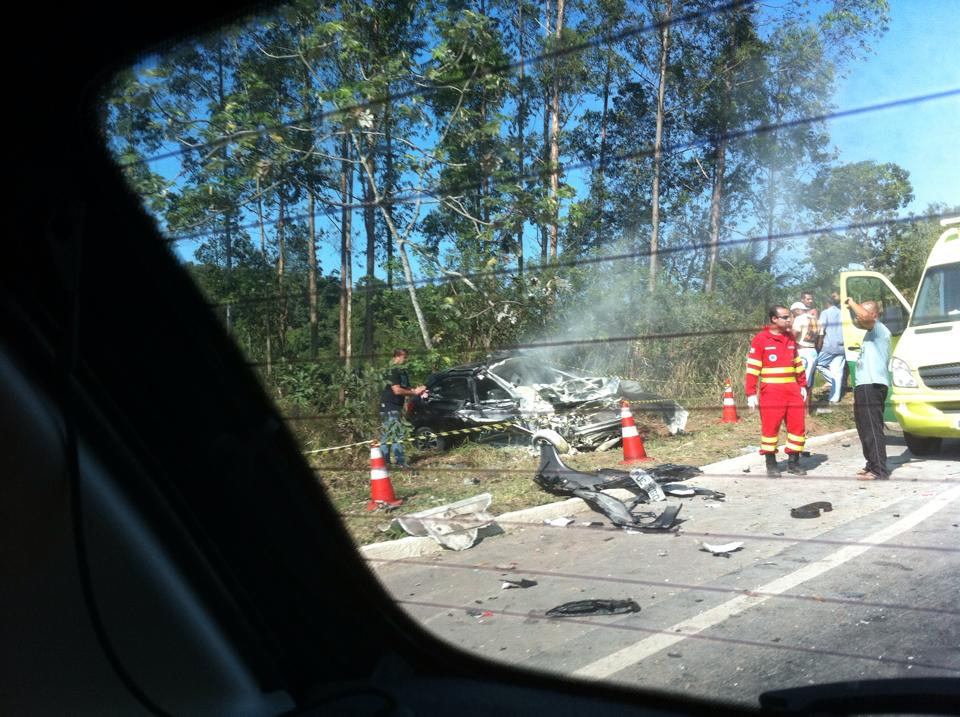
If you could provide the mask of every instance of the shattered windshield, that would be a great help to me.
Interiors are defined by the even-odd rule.
[[[912,326],[921,326],[934,323],[960,321],[960,263],[929,268],[925,275],[917,296],[910,322]]]
[[[559,370],[546,364],[537,362],[531,359],[518,357],[507,359],[491,365],[488,370],[512,384],[516,386],[522,385],[531,386],[538,384],[554,384],[578,378],[570,373]]]
[[[944,216],[960,215],[960,65],[956,60],[956,2],[707,2],[703,0],[299,0],[143,57],[115,77],[102,98],[103,137],[119,168],[274,404],[388,599],[450,645],[508,665],[754,706],[766,691],[851,680],[959,675],[957,575],[960,341],[943,339],[933,370],[940,386],[916,405],[890,401],[893,392],[882,345],[846,339],[839,273],[862,269],[884,274],[902,291],[916,286]],[[956,318],[956,265],[930,271],[918,298],[914,324]],[[896,314],[899,304],[866,289],[856,297]]]

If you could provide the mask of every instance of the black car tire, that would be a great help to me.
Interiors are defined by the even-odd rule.
[[[449,449],[452,444],[450,436],[439,436],[432,430],[425,426],[420,426],[414,430],[414,444],[417,449],[425,451],[432,450],[443,452]]]
[[[908,448],[914,455],[927,455],[939,452],[942,442],[940,438],[919,436],[905,431],[904,438]]]

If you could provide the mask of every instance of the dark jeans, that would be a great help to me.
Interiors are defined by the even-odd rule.
[[[382,409],[380,413],[382,426],[381,441],[381,452],[387,464],[391,464],[391,453],[395,455],[396,465],[401,466],[405,465],[405,456],[403,443],[405,431],[401,419],[401,409]]]
[[[866,463],[865,469],[884,480],[889,477],[886,461],[886,451],[884,435],[884,423],[883,419],[884,405],[888,390],[885,384],[866,384],[856,386],[854,392],[854,418]]]

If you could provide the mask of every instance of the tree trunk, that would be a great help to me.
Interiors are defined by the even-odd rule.
[[[399,251],[410,298],[421,333],[422,338],[426,349],[431,350],[433,347],[425,317],[419,304],[411,268],[409,260],[406,252],[405,241],[399,241]]]
[[[517,4],[518,18],[517,22],[519,51],[519,75],[516,126],[518,145],[518,184],[523,181],[525,160],[525,137],[527,106],[525,79],[525,26],[523,16],[523,0],[519,0]],[[522,276],[524,271],[523,218],[519,216],[516,223],[516,254],[518,270],[518,276]]]
[[[560,77],[558,59],[554,57],[554,67],[551,98],[550,178],[551,206],[550,243],[550,261],[556,261],[558,253],[559,215],[560,208],[559,185],[559,143],[560,121]],[[555,38],[556,42],[555,51],[560,49],[564,19],[565,0],[556,0]]]
[[[353,167],[349,160],[350,154],[350,144],[348,132],[344,131],[341,148],[342,152],[340,179],[340,191],[342,204],[341,217],[341,261],[340,274],[341,282],[339,316],[339,357],[346,371],[351,368],[352,274],[352,202]],[[345,392],[342,386],[338,395],[341,406],[345,403]]]
[[[226,282],[228,295],[232,295],[233,274],[233,215],[228,211],[223,214],[224,228]],[[223,48],[222,40],[217,47],[217,75],[218,81],[217,100],[220,111],[224,111],[226,105]],[[232,303],[228,301],[225,307],[225,329],[230,336],[233,332],[233,326]],[[223,159],[225,168],[230,165],[229,150],[229,144],[225,143],[223,147]]]
[[[315,197],[312,190],[308,190],[309,232],[308,243],[308,293],[310,340],[310,356],[315,359],[318,354],[318,313],[318,267],[317,246],[315,222]]]
[[[364,297],[364,308],[363,355],[372,356],[375,350],[374,332],[373,299],[376,239],[376,208],[374,198],[368,182],[362,182],[362,194],[364,201],[364,222],[366,237],[366,283]],[[367,156],[365,171],[371,175],[375,176],[375,167],[371,149],[371,154]]]
[[[609,98],[612,70],[612,59],[611,54],[608,50],[602,95],[602,109],[600,129],[600,141],[599,160],[596,185],[597,191],[597,204],[598,210],[595,243],[598,247],[602,243],[603,235],[603,223],[605,203],[605,176],[607,141],[607,129],[609,109]]]
[[[669,24],[672,8],[672,0],[666,0],[665,8],[660,20],[660,50],[655,139],[653,166],[651,236],[648,291],[655,291],[658,263],[658,254],[660,238],[660,179],[662,156],[663,130],[665,107],[666,74],[669,51]]]
[[[392,116],[390,112],[390,104],[388,100],[384,105],[385,161],[385,177],[387,204],[385,208],[381,206],[381,212],[385,209],[392,222],[393,213],[393,196],[395,188],[395,179],[394,162],[392,148]],[[394,244],[392,232],[388,232],[386,240],[387,258],[387,285],[388,291],[393,291],[393,254]],[[387,97],[390,97],[390,86],[387,85]]]
[[[411,267],[405,246],[407,242],[398,230],[394,222],[392,214],[389,210],[389,202],[384,202],[382,197],[375,184],[375,178],[372,172],[367,171],[365,165],[365,180],[373,197],[374,203],[378,207],[387,227],[391,242],[397,243],[409,296],[414,310],[425,346],[429,350],[433,347],[425,317],[419,304]]]
[[[285,228],[285,201],[281,198],[278,211],[277,232],[277,245],[278,249],[277,264],[277,280],[279,303],[279,327],[278,335],[281,360],[286,355],[286,331],[288,323],[288,309],[286,297],[285,277],[286,263]]]
[[[711,197],[710,220],[710,249],[708,270],[704,289],[706,293],[713,293],[716,265],[719,251],[721,206],[723,197],[723,187],[725,168],[725,154],[727,141],[725,126],[718,141]]]
[[[319,343],[318,277],[319,265],[317,251],[316,220],[316,203],[313,188],[314,176],[312,172],[307,175],[308,187],[307,191],[308,199],[308,242],[307,251],[308,273],[308,303],[310,338],[310,356],[314,359],[318,357]],[[302,98],[305,115],[310,118],[313,114],[312,85],[310,73],[305,68],[302,77]],[[312,149],[315,138],[311,129],[309,145]]]
[[[268,298],[263,307],[264,323],[266,370],[266,376],[272,375],[272,350],[270,313],[273,309],[271,301]],[[265,227],[263,213],[263,209],[260,177],[258,176],[256,181],[257,199],[257,208],[258,222],[260,237],[260,250],[266,267],[266,260],[267,256]]]
[[[543,132],[542,163],[549,176],[551,147],[550,136],[552,106],[550,90],[546,81],[544,87]],[[545,264],[549,255],[550,217],[546,217],[547,221],[540,222],[541,263]],[[544,26],[544,45],[545,51],[549,46],[549,40],[552,34],[552,22],[553,0],[547,0],[544,4],[545,19]],[[552,73],[556,74],[555,63]]]

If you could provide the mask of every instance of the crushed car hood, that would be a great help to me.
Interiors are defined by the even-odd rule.
[[[600,377],[584,375],[570,369],[560,369],[524,356],[512,356],[488,364],[481,372],[501,385],[518,399],[520,414],[533,417],[556,416],[562,425],[551,425],[552,428],[567,428],[566,424],[573,420],[574,425],[568,427],[575,431],[593,427],[607,429],[612,422],[619,426],[619,415],[611,408],[616,401],[624,399],[637,402],[643,411],[653,411],[662,415],[672,435],[684,430],[689,413],[676,402],[641,390],[639,383],[614,377]]]

